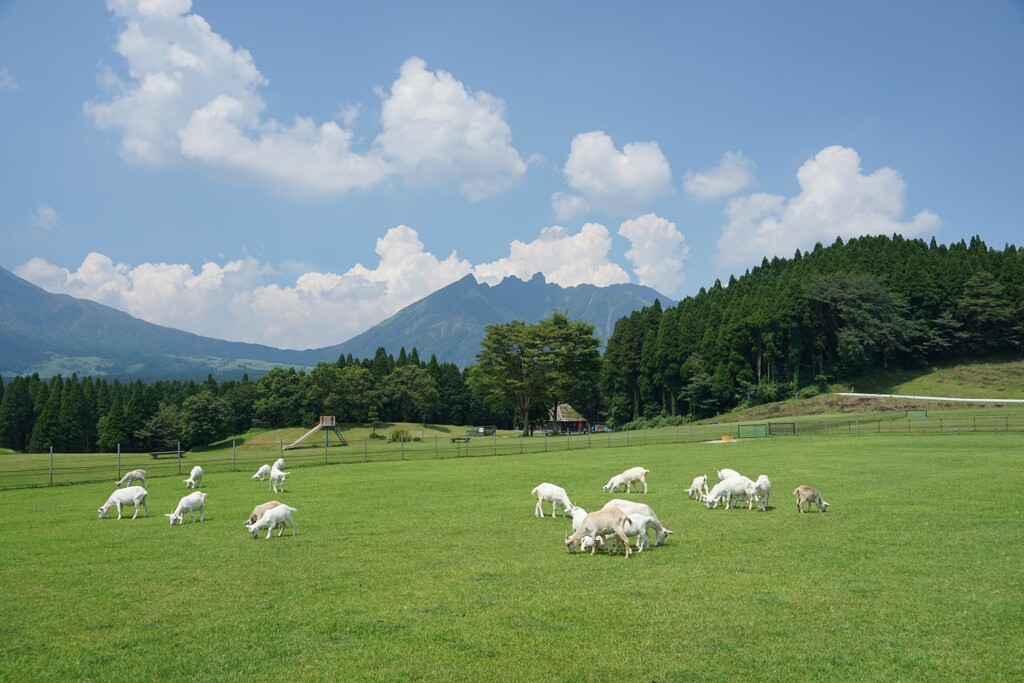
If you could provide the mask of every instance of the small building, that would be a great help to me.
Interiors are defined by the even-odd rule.
[[[570,405],[566,403],[562,403],[549,413],[549,418],[543,425],[543,432],[553,434],[572,434],[590,432],[590,425],[587,419]]]

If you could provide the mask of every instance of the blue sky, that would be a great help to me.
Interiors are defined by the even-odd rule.
[[[777,255],[863,234],[899,234],[950,243],[978,234],[992,246],[1022,245],[1024,205],[1024,4],[1018,1],[944,2],[522,2],[374,3],[166,0],[0,1],[0,265],[49,290],[104,302],[143,319],[220,338],[302,349],[342,342],[427,294],[472,272],[483,283],[540,272],[558,284],[639,282],[677,299]]]

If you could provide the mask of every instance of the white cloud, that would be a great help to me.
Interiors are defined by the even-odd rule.
[[[904,221],[906,184],[897,171],[885,166],[869,175],[862,174],[860,157],[854,149],[831,145],[802,165],[797,174],[801,192],[788,200],[784,196],[759,193],[730,200],[724,210],[728,220],[718,241],[718,264],[730,267],[758,264],[763,257],[781,256],[789,257],[798,249],[811,249],[816,242],[831,243],[838,236],[847,239],[863,235],[896,234],[915,236],[936,230],[941,223],[937,215],[929,211],[923,211]]]
[[[19,85],[17,81],[6,67],[0,67],[0,90],[4,90],[15,91],[19,89]]]
[[[512,131],[505,119],[505,106],[503,101],[484,92],[472,93],[449,73],[443,71],[429,72],[423,60],[413,57],[404,63],[389,95],[383,95],[381,122],[383,128],[374,145],[407,179],[434,184],[455,183],[463,195],[472,200],[477,200],[497,193],[519,182],[525,174],[528,165],[511,145]]]
[[[84,110],[97,127],[120,134],[120,154],[127,162],[156,166],[187,162],[221,169],[288,193],[320,195],[370,188],[397,174],[417,182],[457,186],[462,195],[474,200],[495,194],[520,181],[528,167],[512,145],[502,100],[483,92],[470,93],[463,84],[444,71],[429,72],[421,59],[407,59],[389,94],[382,93],[381,131],[369,151],[354,151],[352,127],[362,105],[348,103],[333,120],[321,123],[299,115],[289,124],[264,117],[265,103],[259,90],[268,84],[248,51],[234,47],[197,14],[191,13],[191,0],[108,0],[108,6],[124,24],[115,49],[127,64],[127,82],[106,68],[99,79],[109,94],[107,100],[85,103]]]
[[[358,264],[343,274],[308,272],[298,277],[292,285],[282,286],[270,281],[275,272],[270,266],[250,257],[219,264],[207,262],[197,271],[187,264],[147,263],[134,266],[114,262],[104,254],[90,253],[73,273],[37,257],[15,270],[18,275],[48,290],[100,302],[147,321],[221,339],[259,343],[285,348],[319,347],[340,343],[380,322],[411,303],[469,273],[472,266],[454,253],[441,260],[426,251],[415,230],[397,225],[378,240],[376,250],[380,260],[373,269]]]
[[[650,287],[667,296],[675,297],[678,289],[685,279],[683,264],[690,252],[684,236],[677,228],[675,224],[654,214],[647,214],[621,224],[618,233],[630,241],[632,247],[626,252],[626,256],[633,265],[640,284]]]
[[[577,135],[572,141],[569,157],[562,169],[571,192],[554,193],[551,204],[560,220],[593,208],[620,214],[643,208],[652,198],[672,192],[670,167],[656,142],[634,142],[625,144],[621,153],[616,149],[610,136],[599,130]]]
[[[588,223],[576,234],[571,234],[562,226],[545,227],[536,240],[526,243],[515,239],[510,246],[509,256],[490,263],[480,264],[474,267],[473,272],[478,281],[495,285],[506,277],[513,276],[526,281],[536,273],[543,273],[547,281],[566,287],[587,283],[603,286],[629,282],[628,274],[618,265],[607,259],[612,245],[610,233],[604,225]]]
[[[684,175],[683,186],[686,192],[702,199],[714,199],[739,193],[754,184],[754,163],[740,152],[725,152],[720,159],[719,164],[710,170],[701,172],[689,171]]]
[[[61,221],[58,212],[52,207],[45,204],[40,204],[30,220],[33,226],[47,230],[51,230],[57,227]]]

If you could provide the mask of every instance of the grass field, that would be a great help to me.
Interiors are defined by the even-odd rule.
[[[165,516],[186,492],[178,479],[151,480],[149,518],[98,521],[95,510],[112,491],[110,483],[0,492],[0,602],[4,607],[0,680],[176,680],[246,681],[349,680],[579,680],[1021,680],[1024,676],[1024,507],[1024,450],[1020,433],[755,439],[723,444],[664,445],[501,457],[393,462],[294,469],[286,493],[274,495],[243,471],[207,474],[207,521],[170,528]],[[635,464],[649,468],[650,494],[629,496],[650,503],[673,532],[665,545],[630,558],[565,554],[566,519],[535,519],[529,490],[544,480],[564,486],[576,504],[596,510],[611,496],[600,491],[609,476]],[[723,467],[771,477],[774,487],[769,512],[708,510],[683,493],[693,476]],[[240,525],[253,505],[274,498],[296,507],[297,536],[253,540]],[[802,482],[818,486],[832,506],[827,514],[796,514],[790,490]]]

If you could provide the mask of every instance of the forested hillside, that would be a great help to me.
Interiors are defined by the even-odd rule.
[[[771,259],[724,286],[719,282],[665,311],[657,304],[619,320],[607,345],[603,361],[602,394],[611,419],[620,423],[661,414],[706,417],[743,404],[754,405],[797,395],[813,395],[829,381],[848,379],[870,367],[911,367],[957,357],[1021,352],[1024,340],[1024,251],[1010,245],[994,250],[978,238],[948,246],[920,240],[878,236],[836,242],[787,259]]]

